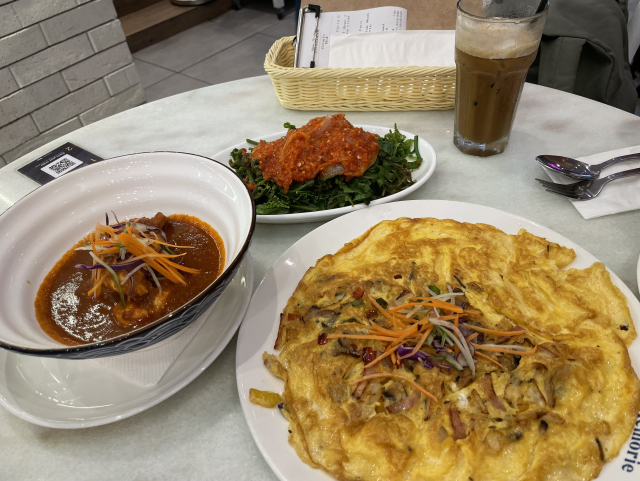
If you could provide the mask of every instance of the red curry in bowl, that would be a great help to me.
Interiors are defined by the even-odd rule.
[[[103,341],[132,331],[155,321],[178,309],[206,289],[224,271],[225,251],[221,238],[213,228],[195,217],[178,214],[166,216],[159,212],[153,218],[141,218],[110,224],[107,216],[106,224],[96,224],[96,229],[79,242],[60,259],[46,277],[40,287],[35,302],[36,317],[42,329],[54,340],[70,346]]]

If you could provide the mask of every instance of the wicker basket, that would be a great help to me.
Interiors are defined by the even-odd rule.
[[[293,37],[285,37],[276,41],[266,56],[264,66],[273,83],[277,96],[284,107],[299,110],[364,111],[435,110],[446,110],[454,108],[456,67],[405,67],[313,69],[303,68],[293,68],[294,56]]]

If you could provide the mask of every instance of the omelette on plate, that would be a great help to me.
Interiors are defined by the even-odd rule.
[[[564,269],[575,257],[574,251],[523,231],[511,236],[491,226],[445,220],[404,218],[380,223],[332,255],[325,256],[306,272],[282,313],[276,345],[279,355],[264,354],[266,368],[286,382],[279,407],[289,422],[289,441],[303,461],[341,480],[491,481],[588,480],[596,478],[605,463],[615,457],[632,431],[640,405],[640,383],[631,365],[627,348],[637,335],[624,296],[612,283],[604,265],[597,263],[584,270]],[[280,400],[279,395],[252,390],[251,399],[264,405]]]

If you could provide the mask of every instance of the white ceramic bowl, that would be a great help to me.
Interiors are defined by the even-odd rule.
[[[255,208],[246,188],[231,169],[209,159],[191,154],[167,152],[155,152],[129,155],[107,160],[72,172],[32,192],[0,216],[0,343],[0,347],[32,355],[82,359],[118,355],[144,348],[169,337],[188,325],[206,310],[228,285],[248,249],[255,225]],[[154,215],[158,211],[168,214],[186,214],[195,216],[212,226],[223,240],[226,254],[224,272],[196,298],[172,313],[148,325],[121,336],[95,343],[69,347],[55,341],[42,331],[35,317],[34,301],[40,284],[57,261],[80,239],[93,230],[96,221],[104,222],[104,214],[113,210],[120,219]]]

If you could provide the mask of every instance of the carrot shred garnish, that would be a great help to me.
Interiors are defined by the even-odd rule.
[[[122,233],[119,237],[121,241],[130,252],[138,256],[144,254],[151,254],[147,263],[152,267],[157,270],[175,283],[186,284],[184,278],[176,270],[176,269],[199,274],[199,270],[181,266],[170,261],[167,259],[179,255],[160,254],[144,244],[131,235]]]
[[[367,292],[367,296],[368,296],[370,301],[383,315],[385,317],[393,323],[394,327],[397,327],[397,321],[398,319],[396,317],[392,315],[379,305],[375,299],[368,293]]]
[[[464,310],[463,313],[464,315],[476,317],[483,317],[482,314],[480,314],[473,312]]]
[[[396,342],[401,342],[408,336],[418,331],[418,324],[414,324],[400,331],[402,334],[397,337],[397,338],[392,341]]]
[[[96,292],[97,291],[106,278],[107,274],[106,269],[102,274],[102,275],[97,281],[92,288],[88,293],[89,296],[95,292],[97,297],[99,296],[99,292]]]
[[[499,348],[491,347],[484,346],[480,344],[470,343],[477,349],[492,351],[523,356],[521,355],[529,355],[533,354],[537,352],[538,346],[536,345],[532,350],[526,351],[519,351]]]
[[[409,358],[411,357],[417,353],[418,351],[422,346],[426,340],[433,328],[433,325],[430,325],[425,331],[422,335],[418,343],[413,349],[410,354],[400,357],[398,358],[401,359]]]
[[[156,239],[152,239],[154,243],[170,247],[180,248],[187,249],[193,249],[196,247],[194,246],[180,246],[172,244],[162,241],[158,240],[156,234]]]
[[[504,370],[506,371],[507,369],[501,364],[495,360],[488,356],[476,351],[474,355],[476,355],[498,366]]]
[[[478,334],[477,332],[472,334],[466,338],[467,342],[469,342],[477,337],[478,337],[479,333]]]
[[[399,311],[403,309],[408,309],[409,307],[422,306],[426,309],[430,309],[434,307],[438,307],[445,310],[462,314],[462,308],[455,305],[440,301],[434,299],[430,301],[425,300],[424,302],[408,302],[395,307],[393,309],[389,309],[389,311],[394,313]]]
[[[190,268],[182,265],[173,263],[172,266],[175,269],[190,273],[196,274],[200,274],[200,270],[194,268]]]
[[[117,235],[114,230],[114,229],[109,226],[104,225],[97,223],[96,224],[96,229],[100,235],[103,232],[111,235],[111,237],[115,237]]]
[[[175,283],[178,284],[187,285],[184,277],[174,270],[169,261],[158,258],[158,259],[149,257],[147,264]],[[137,256],[145,254],[158,254],[147,246],[142,243],[130,234],[122,233],[118,236],[123,245],[133,254]],[[148,252],[148,250],[152,250],[152,252]]]
[[[459,316],[457,315],[455,317],[454,324],[457,328],[459,325]]]
[[[391,353],[391,360],[393,365],[395,366],[397,363],[397,355],[394,349]]]
[[[361,378],[351,381],[350,384],[357,384],[364,381],[376,378],[381,378],[388,377],[397,379],[405,381],[411,384],[415,388],[430,398],[437,402],[437,398],[423,388],[414,381],[406,377],[399,374],[391,373],[378,373],[361,377]]]
[[[95,233],[91,233],[93,234],[90,237],[90,241],[92,249],[95,255],[98,255],[98,253],[96,249],[94,237],[95,237]]]
[[[109,239],[110,240],[105,240],[95,241],[95,245],[98,246],[110,246],[117,245],[117,243],[115,240]]]
[[[376,331],[393,336],[399,336],[398,332],[400,332],[401,331],[387,329],[383,327],[372,321],[370,321],[371,327],[373,327]]]
[[[460,314],[464,313],[464,309],[448,302],[445,302],[438,299],[433,299],[429,297],[408,297],[406,301],[426,301],[430,304],[437,307],[442,307],[442,308],[452,312],[456,312]],[[416,305],[411,303],[409,304]]]
[[[525,330],[519,331],[502,331],[484,328],[468,324],[465,324],[465,327],[469,327],[467,328],[484,333],[501,336],[502,337],[508,337],[520,335],[525,333]]]
[[[154,252],[152,253],[148,253],[144,254],[131,258],[130,258],[125,261],[121,262],[122,263],[130,263],[134,261],[146,258],[173,258],[182,256],[183,254],[172,255],[166,254],[160,254],[158,253]]]
[[[350,339],[368,339],[375,340],[390,341],[394,341],[397,339],[393,338],[384,336],[367,335],[353,334],[354,335],[349,334],[331,334],[327,336],[328,339],[339,338],[343,337]]]

